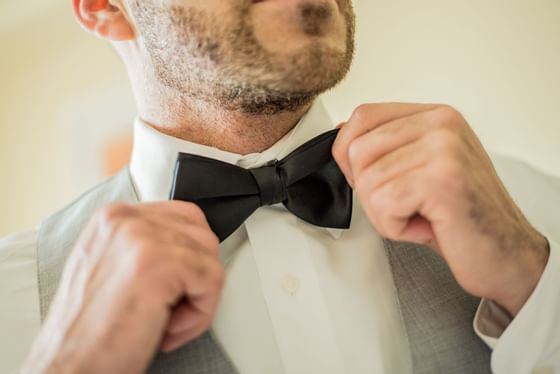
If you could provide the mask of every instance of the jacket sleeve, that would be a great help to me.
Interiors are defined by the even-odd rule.
[[[0,240],[0,373],[16,373],[28,355],[32,343],[40,328],[40,316],[36,265],[36,246],[38,230],[32,230],[5,238]]]
[[[550,255],[544,272],[536,288],[518,315],[513,319],[498,305],[489,300],[482,300],[474,320],[474,328],[479,337],[493,349],[492,358],[492,369],[495,374],[560,373],[560,179],[546,174],[522,162],[501,156],[494,156],[493,160],[497,171],[512,197],[532,224],[548,238],[550,246]]]
[[[476,333],[493,349],[492,358],[492,369],[495,374],[560,373],[560,244],[551,241],[551,249],[549,259],[544,272],[535,290],[518,315],[513,320],[498,306],[491,301],[487,300],[482,301],[477,312],[474,325]]]

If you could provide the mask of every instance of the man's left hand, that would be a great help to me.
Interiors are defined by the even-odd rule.
[[[363,104],[353,114],[351,118],[342,128],[333,147],[333,155],[349,182],[355,190],[372,224],[381,235],[391,240],[411,242],[428,245],[445,259],[458,282],[466,291],[476,296],[493,300],[505,308],[515,317],[534,290],[545,268],[549,252],[547,241],[527,220],[511,198],[496,173],[490,159],[478,139],[461,114],[451,107],[442,105],[404,104]]]

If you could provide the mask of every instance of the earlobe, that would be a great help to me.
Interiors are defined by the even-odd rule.
[[[81,26],[87,30],[103,38],[113,41],[123,41],[135,39],[135,34],[134,29],[126,16],[125,11],[122,7],[114,5],[112,0],[73,0],[73,6],[76,17]]]

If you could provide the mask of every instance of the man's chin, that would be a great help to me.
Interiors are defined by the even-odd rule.
[[[273,115],[285,112],[295,112],[304,107],[310,105],[317,96],[307,93],[288,93],[268,92],[267,94],[255,96],[250,95],[230,97],[226,100],[224,100],[219,104],[222,108],[254,115]]]

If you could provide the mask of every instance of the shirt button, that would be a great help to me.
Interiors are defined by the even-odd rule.
[[[282,287],[285,292],[289,295],[291,296],[295,296],[299,290],[300,288],[301,283],[300,279],[294,276],[288,276],[283,279],[282,283]]]

